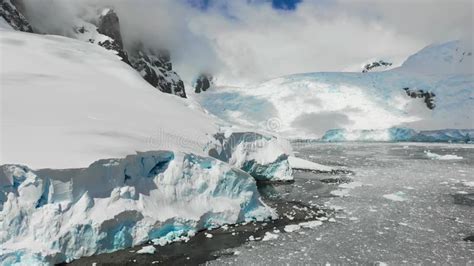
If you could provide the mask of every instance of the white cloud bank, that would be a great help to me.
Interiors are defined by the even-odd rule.
[[[48,32],[64,32],[71,15],[86,12],[85,5],[112,6],[120,16],[125,43],[139,39],[152,46],[166,46],[171,50],[176,70],[188,81],[200,71],[209,70],[226,83],[242,83],[261,80],[292,73],[322,71],[360,71],[363,63],[377,59],[386,59],[400,63],[409,55],[431,43],[457,39],[473,40],[473,2],[469,0],[434,0],[398,1],[354,0],[350,1],[306,0],[299,4],[295,11],[274,10],[269,2],[240,0],[211,0],[211,6],[204,11],[192,7],[183,0],[61,0],[24,0],[27,4],[28,14],[37,26]]]

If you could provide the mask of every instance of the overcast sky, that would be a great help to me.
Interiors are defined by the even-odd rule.
[[[189,81],[199,71],[207,70],[219,76],[223,82],[232,83],[253,82],[292,73],[323,71],[360,71],[363,64],[373,60],[384,59],[399,63],[411,54],[431,43],[458,39],[473,40],[473,0],[304,0],[300,1],[290,0],[109,0],[26,0],[29,11],[34,10],[37,20],[41,20],[45,27],[63,30],[72,14],[84,13],[84,5],[108,5],[115,8],[120,17],[125,43],[139,39],[151,46],[167,46],[171,51],[176,70]]]

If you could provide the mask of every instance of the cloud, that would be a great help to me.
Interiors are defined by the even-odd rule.
[[[87,6],[112,6],[119,15],[126,45],[140,40],[153,47],[166,47],[171,50],[175,69],[189,82],[199,71],[209,71],[215,74],[221,83],[234,84],[253,82],[292,73],[322,71],[359,71],[364,63],[377,59],[386,59],[400,63],[408,56],[430,43],[462,38],[472,40],[473,24],[473,2],[469,0],[441,0],[397,1],[353,0],[347,1],[305,0],[290,10],[275,9],[271,1],[225,0],[208,0],[205,9],[193,6],[186,0],[41,0],[24,0],[28,5],[29,13],[42,28],[54,33],[66,32],[72,13],[86,15]]]

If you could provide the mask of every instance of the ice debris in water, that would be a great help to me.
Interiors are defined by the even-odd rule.
[[[287,232],[293,232],[298,230],[302,227],[300,225],[296,224],[290,224],[292,225],[287,225],[284,227],[284,231]]]
[[[399,202],[408,200],[405,197],[405,193],[401,191],[399,191],[391,194],[387,194],[383,195],[383,197],[390,200]]]
[[[148,246],[146,246],[141,248],[141,249],[136,252],[138,254],[154,254],[156,250],[156,248],[152,245]]]
[[[274,240],[278,239],[279,235],[277,234],[272,233],[270,232],[266,232],[262,240],[263,241],[267,241]]]
[[[425,151],[424,153],[425,153],[427,157],[433,160],[458,160],[463,159],[463,157],[452,154],[442,155],[434,153],[429,151]]]

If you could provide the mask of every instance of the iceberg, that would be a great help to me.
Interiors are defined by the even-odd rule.
[[[154,239],[167,238],[172,239],[185,235],[191,236],[197,231],[208,228],[245,221],[273,219],[277,217],[275,211],[264,204],[260,198],[255,181],[250,175],[216,159],[192,154],[167,151],[142,152],[120,159],[108,159],[98,160],[86,168],[56,170],[52,169],[33,170],[25,166],[17,165],[1,165],[0,170],[0,259],[4,265],[25,264],[48,264],[66,262],[85,256],[113,251],[141,244]]]

